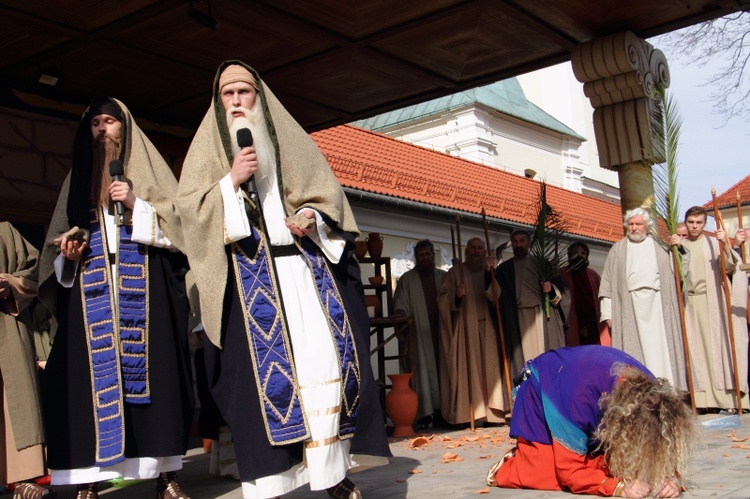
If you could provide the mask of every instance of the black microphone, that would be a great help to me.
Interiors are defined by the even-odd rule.
[[[242,149],[253,145],[253,137],[250,128],[239,128],[236,133],[236,137],[238,146]],[[246,184],[246,189],[250,192],[251,199],[255,200],[257,192],[253,175],[249,179]]]
[[[109,172],[114,181],[122,181],[124,172],[124,166],[122,160],[116,159],[109,162]],[[116,215],[116,222],[118,226],[124,225],[124,204],[120,201],[115,201],[114,203]]]

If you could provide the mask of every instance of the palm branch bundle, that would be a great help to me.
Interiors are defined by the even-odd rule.
[[[559,274],[560,270],[565,266],[566,262],[560,250],[563,238],[569,227],[561,213],[550,205],[547,201],[547,189],[546,182],[542,181],[540,184],[538,198],[536,204],[536,218],[531,240],[529,252],[529,257],[532,263],[537,277],[540,282],[549,281]],[[549,296],[538,288],[542,295],[546,318],[550,318],[550,303]]]

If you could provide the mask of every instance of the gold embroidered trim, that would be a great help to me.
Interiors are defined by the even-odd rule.
[[[340,383],[341,382],[341,378],[337,378],[332,380],[331,380],[309,385],[300,386],[300,389],[312,389],[331,385],[336,383]]]
[[[305,448],[316,448],[320,447],[329,446],[339,441],[340,439],[338,435],[331,437],[321,440],[308,441],[304,442]]]
[[[311,410],[306,413],[309,417],[318,417],[336,414],[340,413],[340,406],[334,406],[323,409]]]

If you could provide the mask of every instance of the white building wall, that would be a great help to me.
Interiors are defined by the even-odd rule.
[[[582,171],[581,176],[615,187],[619,186],[617,173],[600,167],[593,125],[593,108],[583,92],[583,85],[576,80],[569,62],[521,75],[517,77],[528,100],[532,102],[554,117],[588,139],[581,146],[578,152],[580,156],[579,164]]]
[[[537,177],[553,185],[564,187],[581,192],[579,183],[566,181],[566,174],[571,168],[575,171],[582,171],[579,151],[581,141],[490,110],[472,105],[456,109],[439,117],[416,119],[406,125],[398,125],[380,132],[400,140],[523,176],[528,168],[538,173]]]

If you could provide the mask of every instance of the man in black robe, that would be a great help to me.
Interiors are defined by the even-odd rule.
[[[100,97],[86,110],[76,134],[72,170],[63,185],[50,226],[40,265],[40,298],[56,317],[59,325],[43,377],[43,413],[48,445],[48,462],[54,484],[78,484],[78,499],[98,498],[97,482],[113,478],[134,479],[157,478],[157,498],[185,498],[174,477],[182,465],[193,408],[187,341],[188,304],[184,284],[186,260],[176,249],[183,237],[172,201],[177,181],[159,153],[135,123],[128,109],[116,99]],[[110,166],[119,167],[124,179],[110,177]]]

